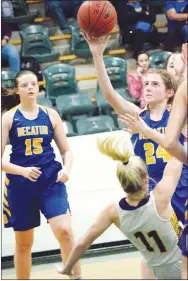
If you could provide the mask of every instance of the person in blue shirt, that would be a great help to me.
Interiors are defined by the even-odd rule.
[[[184,43],[188,42],[188,15],[187,11],[188,7],[187,0],[176,0],[172,1],[167,1],[165,7],[165,12],[167,17],[168,23],[168,35],[169,47],[169,51],[174,51],[177,46],[183,43]]]
[[[138,53],[144,49],[144,43],[148,42],[152,44],[154,48],[157,47],[161,40],[161,35],[158,31],[154,24],[156,20],[156,14],[154,10],[151,6],[143,5],[140,1],[134,0],[127,1],[122,1],[115,4],[116,0],[112,2],[115,6],[118,16],[118,22],[120,29],[122,41],[122,45],[127,44],[132,44],[133,56],[134,58],[137,57]]]
[[[8,136],[12,149],[10,160],[2,159],[2,170],[6,173],[4,190],[3,209],[3,217],[5,227],[13,227],[15,234],[15,256],[14,260],[17,279],[29,279],[31,267],[31,251],[34,239],[34,229],[40,225],[40,212],[42,212],[49,224],[61,248],[62,259],[66,261],[74,243],[73,233],[71,225],[70,208],[65,183],[69,178],[69,174],[72,163],[72,154],[67,141],[63,127],[61,118],[55,110],[41,106],[37,104],[37,97],[39,90],[37,77],[32,71],[21,71],[15,78],[15,95],[20,97],[16,100],[17,105],[3,114],[2,119],[2,155],[4,152]],[[55,160],[55,154],[51,144],[52,140],[55,140],[63,161],[63,168],[60,162]],[[78,262],[74,269],[75,278],[80,275],[80,266]]]
[[[102,93],[112,107],[118,115],[123,115],[127,113],[134,116],[137,112],[142,117],[150,128],[157,130],[163,134],[165,133],[166,128],[170,114],[169,107],[172,103],[173,97],[177,89],[177,85],[173,77],[164,70],[154,70],[148,73],[143,85],[144,97],[147,107],[143,110],[132,103],[126,100],[113,89],[111,82],[106,71],[103,59],[103,53],[109,38],[110,37],[96,38],[89,38],[89,36],[85,34],[84,36],[88,43],[92,54],[97,72],[97,77]],[[146,138],[141,134],[136,134],[132,136],[132,140],[134,147],[135,155],[139,156],[147,163],[149,175],[154,181],[150,180],[149,188],[153,191],[155,184],[161,180],[165,167],[171,157],[164,149],[151,139]],[[185,202],[187,198],[187,184],[188,176],[186,167],[183,167],[179,183],[172,199],[172,204],[178,218],[180,220],[184,223]],[[183,145],[185,138],[182,133],[180,140]]]

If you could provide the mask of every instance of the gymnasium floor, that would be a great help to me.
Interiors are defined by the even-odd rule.
[[[123,253],[118,254],[106,255],[95,257],[91,257],[81,259],[82,269],[82,275],[84,279],[140,279],[141,277],[140,269],[141,255],[137,250],[133,252]],[[49,280],[51,279],[55,280],[56,279],[67,279],[66,276],[56,273],[55,267],[55,263],[49,263],[43,264],[33,266],[32,269],[31,279]],[[2,273],[2,280],[9,280],[16,279],[15,276],[14,269],[3,269],[1,275]]]

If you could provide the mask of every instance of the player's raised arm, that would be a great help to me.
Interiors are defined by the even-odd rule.
[[[57,269],[59,273],[67,275],[71,275],[71,272],[74,265],[83,255],[93,242],[95,240],[108,228],[109,228],[111,224],[115,222],[118,217],[117,209],[115,204],[113,203],[105,207],[105,208],[99,215],[95,222],[90,227],[84,236],[77,242],[68,258],[68,259],[64,267],[62,268]]]
[[[141,109],[132,103],[127,101],[115,91],[113,87],[106,71],[103,59],[103,53],[107,44],[109,37],[109,36],[98,38],[93,38],[95,39],[90,38],[85,34],[84,36],[89,45],[92,54],[96,69],[97,73],[97,78],[102,92],[105,97],[109,103],[118,114],[123,114],[128,113],[132,115],[136,112],[140,113]]]

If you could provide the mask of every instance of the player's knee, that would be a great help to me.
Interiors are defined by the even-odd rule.
[[[22,252],[26,252],[30,250],[31,250],[33,244],[33,240],[24,241],[23,239],[23,241],[21,240],[17,241],[16,242],[16,246],[17,250],[21,251]]]
[[[57,231],[59,239],[59,240],[63,240],[61,239],[69,241],[73,239],[73,235],[72,228],[69,226],[61,226],[59,227],[58,227]]]

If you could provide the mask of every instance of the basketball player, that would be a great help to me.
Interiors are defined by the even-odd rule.
[[[66,260],[73,246],[74,241],[70,216],[70,210],[65,183],[69,178],[69,174],[72,163],[72,154],[69,147],[60,117],[55,110],[46,108],[38,105],[36,100],[39,90],[37,78],[35,74],[29,71],[22,71],[16,77],[15,95],[19,95],[20,103],[15,107],[5,113],[2,118],[2,152],[4,152],[8,136],[12,147],[12,152],[10,156],[10,162],[2,159],[2,168],[5,173],[6,171],[4,198],[3,202],[4,220],[5,227],[14,227],[16,244],[14,260],[17,279],[29,279],[31,266],[31,250],[34,238],[34,228],[40,225],[40,210],[48,221],[53,233],[61,246],[62,260]],[[59,162],[55,161],[55,155],[50,142],[54,139],[61,154],[64,164],[63,169]],[[80,266],[78,262],[74,267],[73,271],[74,279],[80,277]]]
[[[145,122],[138,116],[132,117],[131,115],[121,116],[120,120],[128,126],[128,129],[124,129],[132,134],[138,132],[142,134],[146,137],[152,139],[158,143],[166,149],[170,154],[174,156],[181,161],[187,164],[187,148],[181,145],[178,140],[181,133],[182,128],[184,125],[187,118],[187,81],[184,81],[179,87],[174,100],[171,113],[169,118],[168,127],[167,125],[165,136],[147,126]],[[188,275],[188,270],[187,272],[188,264],[188,198],[185,204],[185,206],[184,228],[181,240],[182,240],[182,256],[183,254],[182,263],[182,279],[187,279]],[[188,197],[188,186],[187,188],[187,199]]]
[[[119,162],[117,166],[117,176],[122,187],[126,194],[126,197],[122,198],[119,203],[115,202],[110,204],[102,211],[94,224],[89,229],[83,237],[77,242],[66,263],[61,273],[67,275],[71,275],[73,266],[77,261],[97,238],[107,229],[113,224],[120,229],[123,233],[135,246],[141,253],[149,268],[151,268],[156,279],[180,279],[181,275],[180,266],[180,260],[181,254],[177,242],[177,236],[171,223],[170,220],[172,214],[171,199],[174,192],[180,176],[182,167],[182,163],[174,158],[171,158],[165,168],[162,179],[156,186],[154,190],[149,193],[149,177],[146,164],[141,158],[133,154],[133,148],[130,139],[123,136],[118,136],[111,135],[99,139],[98,144],[99,150],[104,154]]]
[[[106,71],[103,59],[103,53],[109,38],[110,37],[97,38],[90,38],[85,33],[84,36],[89,45],[97,71],[98,81],[103,94],[113,108],[119,115],[123,115],[127,113],[133,116],[137,113],[143,118],[149,127],[155,129],[164,134],[170,114],[168,108],[169,104],[172,102],[173,96],[177,89],[177,86],[173,78],[164,70],[155,71],[148,73],[144,81],[143,92],[144,90],[144,98],[148,108],[142,110],[134,104],[127,101],[114,90]],[[170,158],[170,156],[164,149],[151,139],[147,138],[140,134],[134,134],[132,137],[132,141],[134,145],[134,150],[136,155],[141,157],[147,163],[148,169],[149,177],[154,179],[149,181],[149,189],[152,190],[155,186],[155,182],[159,182],[161,179],[166,165]],[[179,220],[184,222],[185,204],[187,196],[187,182],[188,176],[186,168],[183,167],[181,176],[175,192],[172,198],[172,205]],[[182,134],[179,141],[183,144],[185,138]]]

